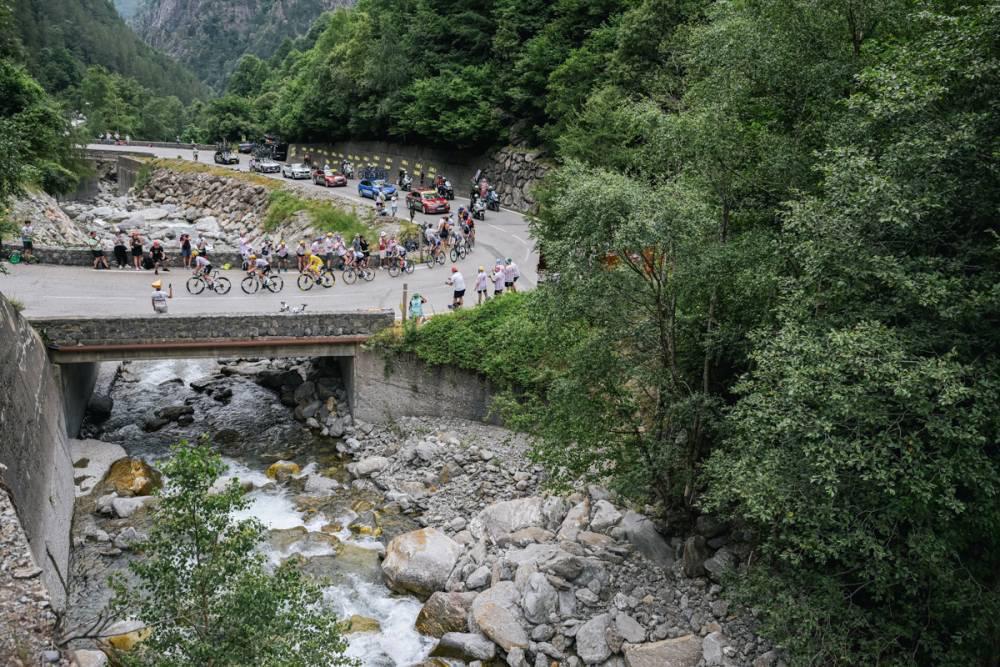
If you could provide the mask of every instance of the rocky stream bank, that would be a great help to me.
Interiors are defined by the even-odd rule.
[[[781,664],[777,652],[754,634],[752,620],[744,610],[731,609],[721,596],[720,576],[746,553],[725,527],[703,520],[690,540],[663,537],[654,522],[594,486],[565,497],[544,493],[545,472],[528,459],[529,439],[499,427],[451,419],[406,418],[373,425],[352,419],[337,366],[325,359],[294,362],[166,362],[125,364],[111,374],[111,389],[98,393],[84,430],[93,439],[77,443],[78,487],[71,609],[64,624],[72,649],[88,650],[139,640],[140,629],[106,616],[107,574],[123,571],[146,527],[158,480],[156,466],[170,443],[208,433],[253,502],[247,516],[257,516],[270,530],[264,552],[274,564],[291,558],[325,585],[325,600],[350,623],[350,653],[371,666],[599,665],[636,667],[765,666]]]

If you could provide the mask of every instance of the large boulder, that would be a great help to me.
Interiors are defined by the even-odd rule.
[[[408,592],[425,598],[437,591],[443,590],[450,574],[464,548],[442,532],[434,528],[424,528],[399,535],[388,544],[385,558],[382,563],[382,570],[390,588],[399,592]]]
[[[126,457],[115,461],[111,466],[105,481],[107,485],[111,487],[121,496],[145,496],[150,495],[162,486],[161,474],[142,460],[137,458]]]
[[[360,478],[367,477],[383,470],[389,466],[390,462],[388,458],[380,456],[372,456],[350,464],[347,467],[348,472],[354,477]]]
[[[118,497],[111,500],[111,504],[114,514],[120,518],[128,518],[137,512],[153,505],[158,501],[157,497],[153,496],[137,496],[133,497]]]
[[[685,575],[691,578],[701,576],[705,574],[704,564],[711,554],[704,537],[700,535],[693,535],[685,541],[683,549],[683,567]]]
[[[593,512],[590,521],[590,530],[599,533],[606,533],[617,524],[622,518],[622,514],[609,501],[601,499],[594,504]]]
[[[522,626],[518,601],[520,596],[514,583],[509,581],[501,581],[496,585],[479,594],[473,602],[471,615],[472,621],[470,625],[479,630],[509,653],[514,648],[528,648],[529,637]]]
[[[436,592],[431,595],[418,614],[415,625],[417,631],[428,636],[440,637],[447,633],[463,633],[468,631],[468,616],[472,603],[478,594],[469,592]]]
[[[277,481],[282,482],[286,481],[291,477],[300,473],[300,469],[299,465],[293,462],[285,460],[279,460],[269,466],[266,472],[266,476]]]
[[[674,562],[673,550],[656,529],[652,521],[643,515],[628,509],[621,520],[620,525],[627,538],[637,550],[652,562],[664,568],[669,568]]]
[[[493,660],[496,654],[496,645],[489,639],[481,634],[473,633],[462,633],[452,632],[443,635],[431,654],[432,657],[454,658],[467,661],[480,660]]]
[[[539,497],[529,497],[495,503],[486,507],[471,521],[469,529],[478,540],[486,536],[495,543],[505,536],[530,526],[541,526],[545,524],[545,517],[543,511],[544,500]]]
[[[579,533],[586,529],[589,520],[590,508],[589,499],[584,499],[569,510],[565,516],[561,524],[556,537],[561,540],[575,541]]]
[[[94,440],[75,440],[70,440],[71,451],[74,468],[74,480],[76,484],[76,497],[87,495],[105,478],[114,462],[127,457],[125,450],[120,445]]]
[[[607,640],[607,635],[611,619],[608,614],[600,614],[586,622],[577,630],[576,639],[576,649],[578,657],[587,665],[601,664],[611,656],[611,649]]]
[[[535,572],[528,577],[522,599],[522,607],[526,618],[533,623],[538,624],[548,622],[550,614],[558,608],[558,593],[543,573]]]
[[[623,649],[626,667],[696,667],[702,659],[702,640],[694,635],[686,635],[681,637],[643,644],[636,645],[626,644]]]

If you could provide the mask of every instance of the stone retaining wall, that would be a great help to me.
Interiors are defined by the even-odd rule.
[[[93,261],[91,251],[86,248],[63,248],[41,247],[35,246],[34,255],[40,263],[47,264],[73,266],[91,266]],[[226,251],[217,251],[210,254],[213,265],[219,267],[227,263],[237,267],[241,264],[241,259],[238,252]],[[179,251],[176,247],[167,251],[171,267],[177,267],[181,265]],[[105,248],[105,253],[111,266],[114,267],[114,255],[110,249]]]
[[[25,319],[21,317],[4,297],[0,295],[0,374],[0,418],[4,432],[0,442],[0,479],[10,492],[36,564],[42,571],[40,576],[51,597],[51,603],[57,611],[65,606],[70,547],[70,532],[74,500],[73,468],[69,449],[63,401],[62,381],[55,367],[49,363],[44,344]]]
[[[223,315],[153,315],[142,317],[52,317],[32,318],[31,323],[48,344],[69,347],[84,345],[140,344],[196,340],[201,341],[240,339],[249,340],[262,337],[309,337],[371,335],[395,323],[392,310],[372,310],[330,313],[278,314],[271,315],[230,313]]]

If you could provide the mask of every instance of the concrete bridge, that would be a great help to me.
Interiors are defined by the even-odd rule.
[[[46,344],[51,362],[61,364],[72,364],[108,361],[174,358],[213,358],[256,357],[273,358],[319,356],[354,357],[358,346],[374,334],[394,324],[394,312],[387,309],[363,311],[267,314],[231,313],[203,315],[155,315],[128,317],[36,317],[29,320]]]

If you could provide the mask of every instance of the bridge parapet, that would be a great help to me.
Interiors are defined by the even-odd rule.
[[[353,356],[357,345],[394,322],[393,310],[378,310],[284,314],[234,313],[202,315],[155,315],[128,317],[34,317],[29,321],[47,344],[52,361],[58,363],[75,363],[95,361],[189,357],[242,357]]]

